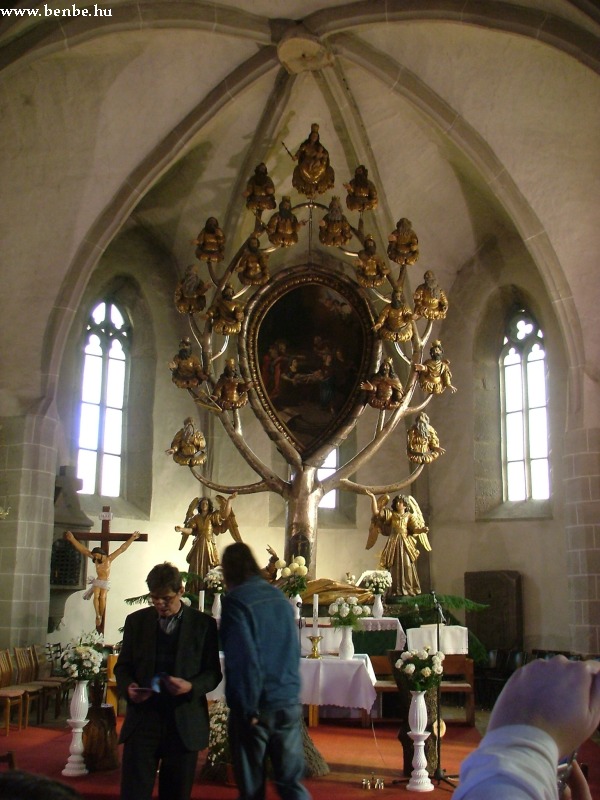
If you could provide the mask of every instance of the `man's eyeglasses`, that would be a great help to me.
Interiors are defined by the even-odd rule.
[[[150,594],[150,599],[153,604],[164,604],[168,605],[180,595],[174,594],[161,596],[155,595]]]

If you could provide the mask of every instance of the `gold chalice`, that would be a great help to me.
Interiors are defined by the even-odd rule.
[[[306,657],[312,659],[320,659],[321,657],[319,650],[319,644],[323,637],[321,636],[310,636],[307,638],[311,641],[312,649],[311,654]]]

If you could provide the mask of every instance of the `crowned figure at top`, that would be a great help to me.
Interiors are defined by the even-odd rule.
[[[318,123],[313,123],[308,137],[300,146],[296,153],[292,158],[298,162],[293,172],[292,184],[297,191],[310,198],[327,191],[334,187],[334,171],[330,164],[329,153],[320,142],[319,127]]]

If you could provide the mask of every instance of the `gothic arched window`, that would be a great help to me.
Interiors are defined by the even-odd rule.
[[[325,479],[335,472],[338,466],[338,448],[334,448],[329,453],[321,466],[317,471],[317,478],[321,480]],[[337,509],[338,503],[338,494],[337,490],[332,490],[323,496],[319,504],[319,509]]]
[[[505,501],[541,500],[548,499],[550,495],[547,392],[547,367],[543,333],[531,314],[521,308],[508,322],[499,361],[502,411],[502,452],[504,497]]]
[[[78,442],[77,475],[83,482],[82,493],[114,497],[121,496],[122,474],[122,453],[124,437],[124,419],[129,369],[131,327],[122,311],[113,302],[102,301],[94,307],[87,321],[83,355],[83,365]]]

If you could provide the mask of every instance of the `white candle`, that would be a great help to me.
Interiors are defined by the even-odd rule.
[[[205,596],[205,592],[206,591],[203,590],[199,591],[199,609],[200,611],[204,611]]]
[[[319,636],[318,629],[319,605],[319,598],[318,594],[313,594],[313,636]]]

